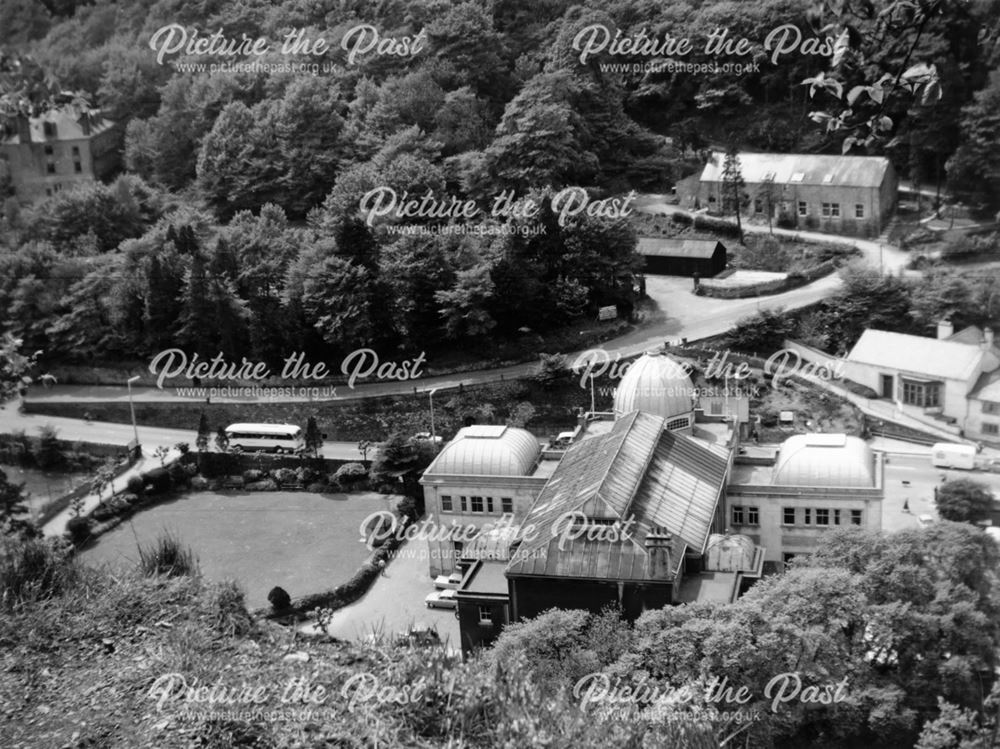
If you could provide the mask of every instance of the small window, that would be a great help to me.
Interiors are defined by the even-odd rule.
[[[793,173],[789,181],[793,183],[800,183],[804,180],[804,176],[805,176],[803,172],[797,172]]]
[[[841,525],[841,509],[833,509],[833,525]]]
[[[995,402],[983,401],[982,404],[982,413],[987,414],[995,414],[1000,412],[1000,404]]]
[[[830,524],[830,511],[827,509],[816,509],[816,525],[823,525],[825,526]]]
[[[452,512],[453,508],[452,497],[448,495],[441,495],[441,510],[444,512]]]
[[[76,157],[80,156],[80,151],[79,146],[72,146],[72,155]]]
[[[492,497],[486,497],[486,511],[492,514],[494,511],[494,501]]]
[[[744,512],[744,508],[741,506],[732,506],[732,525],[743,525],[745,521]]]
[[[782,521],[784,525],[794,525],[796,521],[795,518],[795,508],[785,507],[783,510],[783,521]]]
[[[513,503],[512,498],[506,497],[501,498],[501,507],[502,513],[507,514],[513,514]]]
[[[54,151],[53,146],[49,145],[45,145],[43,150],[45,154],[50,156],[54,154]]]
[[[45,137],[55,137],[57,133],[56,124],[53,122],[44,121],[43,124],[43,132]]]
[[[756,507],[746,507],[747,515],[747,524],[752,525],[759,525],[759,509]]]
[[[1000,434],[1000,425],[993,423],[982,423],[982,433],[990,435],[995,435]]]
[[[74,169],[75,173],[79,174],[82,173],[82,166],[81,162],[77,161],[75,162],[74,163]]]
[[[56,168],[54,163],[50,162],[46,164],[46,170],[48,174],[55,174],[56,172]]]
[[[468,498],[465,496],[461,496],[460,501],[461,511],[464,513],[468,512]]]
[[[471,511],[474,513],[482,513],[484,509],[483,497],[479,496],[472,496],[471,499]]]
[[[798,216],[807,216],[808,211],[808,207],[806,201],[798,201]]]
[[[461,558],[462,553],[464,546],[463,542],[457,541],[453,541],[454,548],[454,552],[456,560]]]
[[[851,524],[856,525],[862,525],[862,510],[851,510]]]
[[[841,214],[840,209],[840,203],[831,203],[831,217],[840,217]]]
[[[865,212],[863,204],[855,204],[855,217],[860,219],[865,217]]]
[[[806,525],[812,525],[812,512],[811,508],[804,508],[803,513],[803,523]]]
[[[492,626],[493,622],[493,613],[491,608],[486,606],[478,606],[479,614],[479,623]]]
[[[821,204],[821,216],[827,218],[831,216],[831,204],[825,202]]]
[[[825,184],[831,184],[833,180],[833,175],[831,174],[826,174],[822,179],[822,183]]]
[[[755,213],[759,214],[763,214],[763,201],[759,198],[754,199],[754,209]]]

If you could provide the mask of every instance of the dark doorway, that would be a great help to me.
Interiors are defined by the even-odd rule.
[[[893,398],[893,391],[894,379],[892,375],[881,375],[881,395],[885,398]]]

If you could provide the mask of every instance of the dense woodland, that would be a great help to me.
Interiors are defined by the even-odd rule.
[[[0,308],[4,329],[58,362],[141,358],[167,346],[272,361],[299,349],[319,358],[365,345],[384,351],[418,351],[568,324],[606,304],[631,312],[634,233],[625,220],[580,216],[561,225],[546,207],[535,218],[491,218],[493,233],[393,235],[388,217],[368,226],[358,214],[358,199],[373,187],[472,199],[487,207],[503,189],[541,201],[567,186],[583,186],[596,199],[634,189],[663,190],[698,167],[705,148],[716,145],[812,152],[888,153],[902,174],[926,185],[947,184],[976,210],[1000,208],[998,0],[842,1],[826,5],[779,0],[760,2],[570,2],[563,0],[472,2],[231,2],[22,0],[0,6],[0,98],[5,119],[52,101],[52,92],[72,92],[123,124],[123,175],[113,184],[65,192],[29,209],[8,200],[0,234]],[[159,64],[148,42],[157,29],[174,22],[209,33],[282,40],[294,28],[331,43],[321,74],[180,72],[176,55]],[[605,52],[582,61],[572,44],[581,30],[597,24],[614,31],[704,40],[717,27],[756,43],[752,56],[760,73],[618,72],[602,65],[649,59]],[[426,36],[422,51],[411,56],[363,55],[350,64],[338,41],[360,23],[371,24],[385,37]],[[773,64],[759,42],[784,23],[836,41],[834,56],[789,53]],[[709,61],[697,43],[687,62]],[[286,60],[275,50],[264,61]]]

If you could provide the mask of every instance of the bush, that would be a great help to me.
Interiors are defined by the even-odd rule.
[[[198,574],[197,560],[192,551],[183,545],[179,539],[169,532],[162,534],[149,548],[139,545],[138,549],[140,561],[139,566],[141,572],[147,576],[167,575],[172,577],[181,576],[192,576]]]
[[[245,470],[242,475],[244,483],[248,484],[259,481],[267,475],[265,471],[254,469]]]
[[[141,476],[145,486],[149,487],[149,491],[153,493],[161,493],[170,490],[173,484],[171,476],[168,470],[164,468],[155,468]]]
[[[190,485],[193,490],[202,491],[208,488],[209,482],[206,478],[200,475],[197,475],[191,478]]]
[[[46,470],[59,467],[65,463],[65,453],[56,435],[56,430],[52,427],[48,425],[41,428],[41,435],[35,455],[35,461],[39,468]]]
[[[79,544],[83,543],[89,539],[91,534],[91,522],[89,518],[84,516],[77,516],[70,519],[67,524],[67,531],[74,544]]]
[[[314,482],[307,485],[307,491],[315,493],[320,493],[328,491],[330,487],[327,483],[321,482]]]
[[[274,477],[278,484],[283,485],[296,483],[298,480],[297,473],[295,470],[288,468],[279,468],[274,473]]]
[[[780,414],[779,414],[778,410],[771,407],[763,407],[758,413],[761,425],[767,427],[775,427],[778,423]]]
[[[135,475],[129,477],[126,484],[128,493],[129,492],[136,495],[141,495],[145,489],[145,482],[142,477]]]
[[[307,485],[316,482],[322,478],[322,474],[311,467],[303,466],[296,469],[296,474],[298,481],[304,485]]]
[[[281,586],[276,586],[269,591],[267,598],[272,607],[276,611],[280,611],[291,607],[291,600],[289,595]]]
[[[176,486],[183,486],[189,484],[190,476],[184,466],[179,463],[173,463],[167,468],[172,484]]]
[[[363,464],[359,463],[348,463],[341,466],[335,473],[332,478],[335,484],[341,486],[351,486],[367,478],[367,470]]]
[[[272,479],[265,479],[244,484],[244,488],[249,491],[274,491],[278,489],[278,483]]]
[[[245,595],[239,584],[234,581],[226,581],[220,585],[213,598],[214,616],[212,622],[213,629],[229,637],[247,635],[253,628],[253,620],[246,608],[245,601]]]
[[[50,540],[38,539],[8,539],[0,547],[0,602],[5,609],[12,609],[28,603],[57,596],[74,586],[80,576],[80,570],[71,556],[55,547]]]

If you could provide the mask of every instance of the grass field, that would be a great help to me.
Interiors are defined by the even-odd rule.
[[[359,540],[361,520],[372,512],[393,507],[393,498],[373,493],[343,494],[318,494],[301,492],[216,493],[196,492],[138,513],[131,521],[102,536],[96,545],[82,553],[83,560],[90,564],[108,563],[117,568],[134,567],[138,562],[137,540],[146,547],[167,529],[195,552],[202,572],[211,581],[237,580],[244,588],[250,609],[267,605],[267,592],[278,584],[293,597],[330,589],[350,578],[370,552]]]

